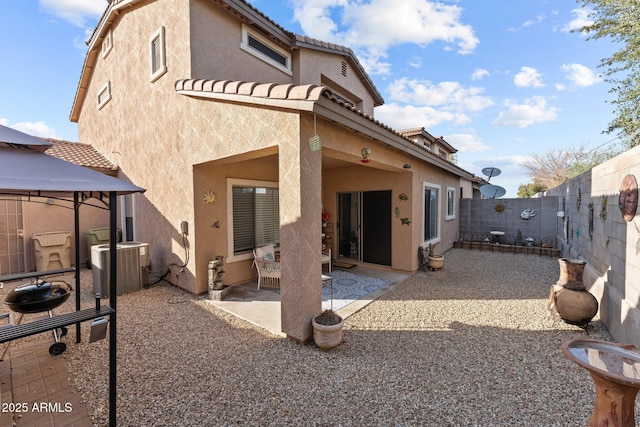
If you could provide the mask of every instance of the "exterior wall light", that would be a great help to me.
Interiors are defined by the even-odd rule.
[[[368,147],[364,147],[361,151],[362,158],[361,162],[364,163],[368,163],[370,162],[370,158],[371,151]]]

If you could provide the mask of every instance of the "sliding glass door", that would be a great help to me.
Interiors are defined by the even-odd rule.
[[[391,265],[391,191],[370,191],[366,192],[338,193],[338,257],[382,265]]]

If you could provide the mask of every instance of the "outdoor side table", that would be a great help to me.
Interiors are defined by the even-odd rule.
[[[562,344],[563,355],[589,371],[595,384],[596,394],[594,407],[588,427],[605,426],[630,427],[635,426],[635,399],[640,387],[640,351],[633,346],[601,341],[585,339],[573,339]]]

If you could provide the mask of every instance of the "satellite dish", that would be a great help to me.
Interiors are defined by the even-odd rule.
[[[481,186],[480,189],[481,194],[491,199],[498,198],[503,196],[506,194],[506,190],[503,187],[495,185],[489,184],[488,184]]]
[[[490,178],[489,179],[489,180],[494,176],[498,176],[501,174],[501,170],[495,167],[487,167],[482,169],[482,173]]]

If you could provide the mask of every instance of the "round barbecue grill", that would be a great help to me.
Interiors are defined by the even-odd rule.
[[[10,310],[21,314],[18,325],[22,319],[22,315],[44,312],[48,312],[49,317],[52,317],[52,310],[67,301],[71,294],[72,288],[69,284],[63,281],[56,281],[46,282],[42,281],[37,283],[24,285],[17,287],[6,296],[4,302]],[[49,347],[50,354],[55,355],[63,353],[66,349],[66,344],[59,341],[58,333],[55,329],[53,332],[55,343]],[[62,327],[60,336],[66,335],[67,328]]]

